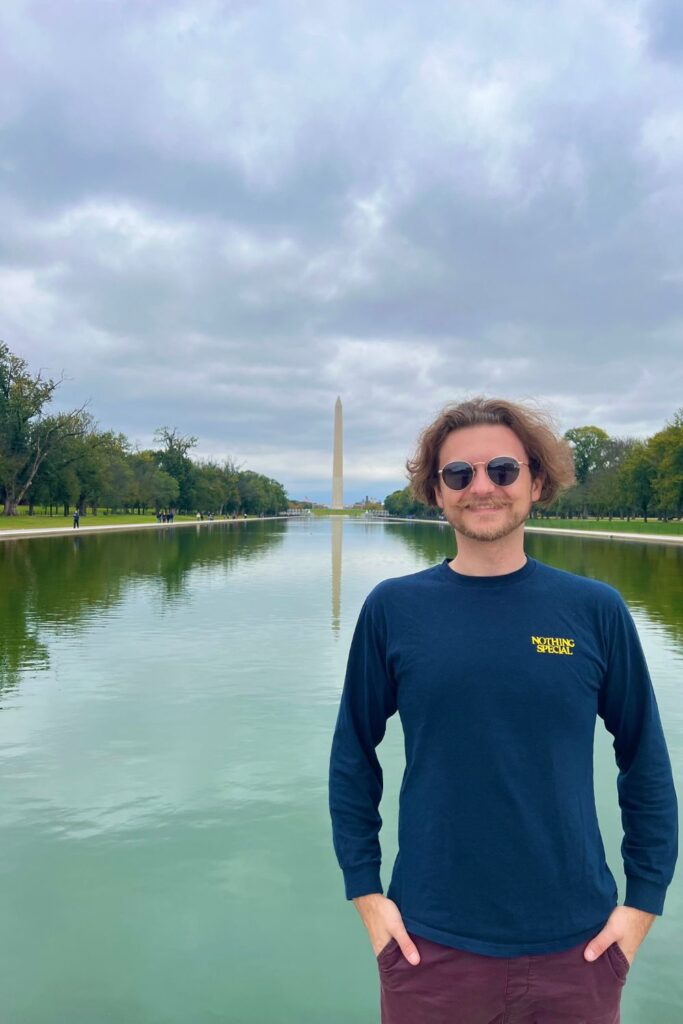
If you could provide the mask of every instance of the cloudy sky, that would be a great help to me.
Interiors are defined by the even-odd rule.
[[[200,437],[199,455],[228,457],[283,481],[293,497],[329,498],[334,400],[339,393],[344,404],[346,500],[383,495],[405,483],[403,466],[420,428],[447,402],[475,392],[539,400],[554,411],[561,428],[594,423],[617,435],[646,436],[661,427],[683,403],[683,8],[679,0],[425,0],[4,0],[0,13],[0,337],[35,368],[66,376],[59,398],[64,407],[88,400],[95,419],[145,447],[160,424]]]

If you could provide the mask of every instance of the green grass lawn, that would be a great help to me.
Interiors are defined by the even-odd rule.
[[[656,520],[649,520],[645,522],[641,519],[628,521],[624,520],[590,519],[585,520],[575,519],[533,519],[527,521],[527,525],[531,530],[535,526],[565,529],[601,530],[614,533],[618,532],[652,534],[683,535],[683,521],[679,520],[675,521],[663,522]]]
[[[337,516],[341,515],[346,516],[362,516],[366,513],[364,509],[356,508],[350,508],[346,509],[312,509],[312,515],[318,517],[333,516]]]
[[[36,514],[31,516],[23,512],[15,516],[6,517],[0,515],[0,529],[8,530],[21,529],[54,528],[73,528],[73,516],[53,515],[54,516]],[[105,526],[110,525],[156,523],[156,517],[152,514],[145,515],[129,514],[114,514],[106,515],[102,511],[96,515],[81,516],[80,526]],[[175,522],[195,520],[193,515],[176,515]]]

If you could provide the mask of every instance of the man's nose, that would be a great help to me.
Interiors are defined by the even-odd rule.
[[[495,490],[495,486],[487,474],[485,464],[474,465],[474,477],[470,487],[470,493],[477,494],[490,494]]]

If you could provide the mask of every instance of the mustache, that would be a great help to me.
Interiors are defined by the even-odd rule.
[[[471,509],[488,508],[504,508],[509,506],[509,502],[491,501],[486,502],[469,502],[460,507]]]

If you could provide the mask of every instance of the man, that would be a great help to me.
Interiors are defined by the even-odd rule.
[[[571,452],[539,412],[507,401],[478,398],[446,409],[423,433],[408,469],[413,491],[421,501],[440,508],[456,534],[457,556],[429,569],[379,583],[364,601],[352,642],[330,759],[330,809],[335,850],[344,875],[346,895],[360,913],[379,963],[382,1024],[617,1024],[622,987],[637,950],[663,904],[677,856],[677,806],[670,764],[653,689],[633,623],[620,595],[606,584],[551,568],[524,555],[524,525],[534,502],[549,503],[574,480]],[[617,905],[617,886],[605,859],[593,795],[593,740],[597,715],[613,735],[624,837],[622,851],[627,882],[624,905]],[[398,709],[405,738],[406,764],[400,793],[399,848],[386,898],[380,880],[379,811],[384,777],[375,750]]]

